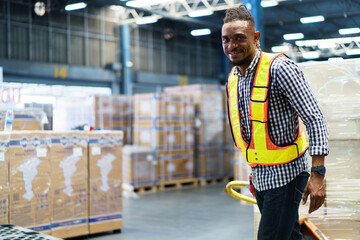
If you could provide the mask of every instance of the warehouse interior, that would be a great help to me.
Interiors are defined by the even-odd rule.
[[[308,204],[300,207],[300,216],[306,216],[329,239],[360,239],[360,149],[360,0],[82,0],[0,0],[0,134],[0,222],[0,240],[10,236],[6,231],[17,231],[22,234],[38,231],[44,239],[157,239],[256,239],[260,215],[256,205],[231,197],[225,190],[226,184],[232,180],[247,181],[251,170],[235,145],[228,120],[226,86],[232,66],[222,49],[221,31],[226,10],[244,4],[255,18],[256,29],[260,31],[260,49],[265,52],[285,54],[299,66],[325,116],[329,134],[330,153],[326,158],[326,199],[324,205],[311,215],[307,213]],[[239,192],[251,197],[251,193],[244,187]]]

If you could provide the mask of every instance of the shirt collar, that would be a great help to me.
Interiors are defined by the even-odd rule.
[[[249,73],[256,70],[256,67],[260,57],[261,52],[259,51],[261,50],[257,50],[257,51],[255,55],[255,56],[252,61],[248,67],[246,71],[246,73]],[[242,75],[239,69],[237,68],[239,67],[236,67],[234,73],[234,75],[238,76],[242,76]]]

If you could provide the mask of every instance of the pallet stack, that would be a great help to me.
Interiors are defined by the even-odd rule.
[[[195,134],[196,138],[195,142],[196,148],[195,152],[196,160],[195,168],[196,170],[196,177],[201,180],[201,184],[205,184],[209,181],[223,178],[227,175],[226,167],[223,160],[223,132],[224,128],[223,123],[223,117],[224,113],[223,106],[223,97],[221,87],[217,85],[194,84],[196,85],[169,87],[164,89],[166,93],[172,93],[181,94],[187,96],[193,96],[196,104],[196,132]]]
[[[124,144],[132,144],[132,124],[133,110],[132,97],[124,95],[114,95],[110,96],[93,96],[94,108],[94,127],[98,129],[105,130],[119,130],[124,132]]]
[[[318,210],[310,215],[307,215],[308,205],[301,207],[301,215],[305,215],[330,239],[358,239],[360,232],[360,207],[359,203],[360,195],[360,124],[360,101],[359,97],[360,89],[360,78],[356,68],[358,64],[357,59],[348,59],[337,63],[331,62],[315,62],[300,65],[305,76],[310,83],[311,88],[316,95],[326,119],[329,132],[329,140],[330,154],[325,158],[325,162],[327,170],[326,177],[326,200],[323,206]]]
[[[195,106],[192,97],[175,94],[153,93],[155,94],[138,94],[133,97],[134,103],[133,141],[135,145],[151,147],[156,163],[156,173],[157,185],[161,188],[174,184],[176,185],[180,182],[197,182],[194,178],[194,157],[195,137],[194,126]]]

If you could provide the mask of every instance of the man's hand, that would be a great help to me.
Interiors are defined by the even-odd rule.
[[[320,175],[320,174],[316,172],[312,172],[309,180],[306,187],[305,188],[302,200],[302,204],[306,204],[308,197],[309,194],[310,196],[310,204],[309,211],[307,212],[311,213],[321,207],[325,200],[326,193],[325,192],[324,175]]]

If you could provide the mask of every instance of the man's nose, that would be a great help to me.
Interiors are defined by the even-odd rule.
[[[232,40],[230,40],[229,45],[230,49],[233,49],[238,47],[238,43],[236,41]]]

